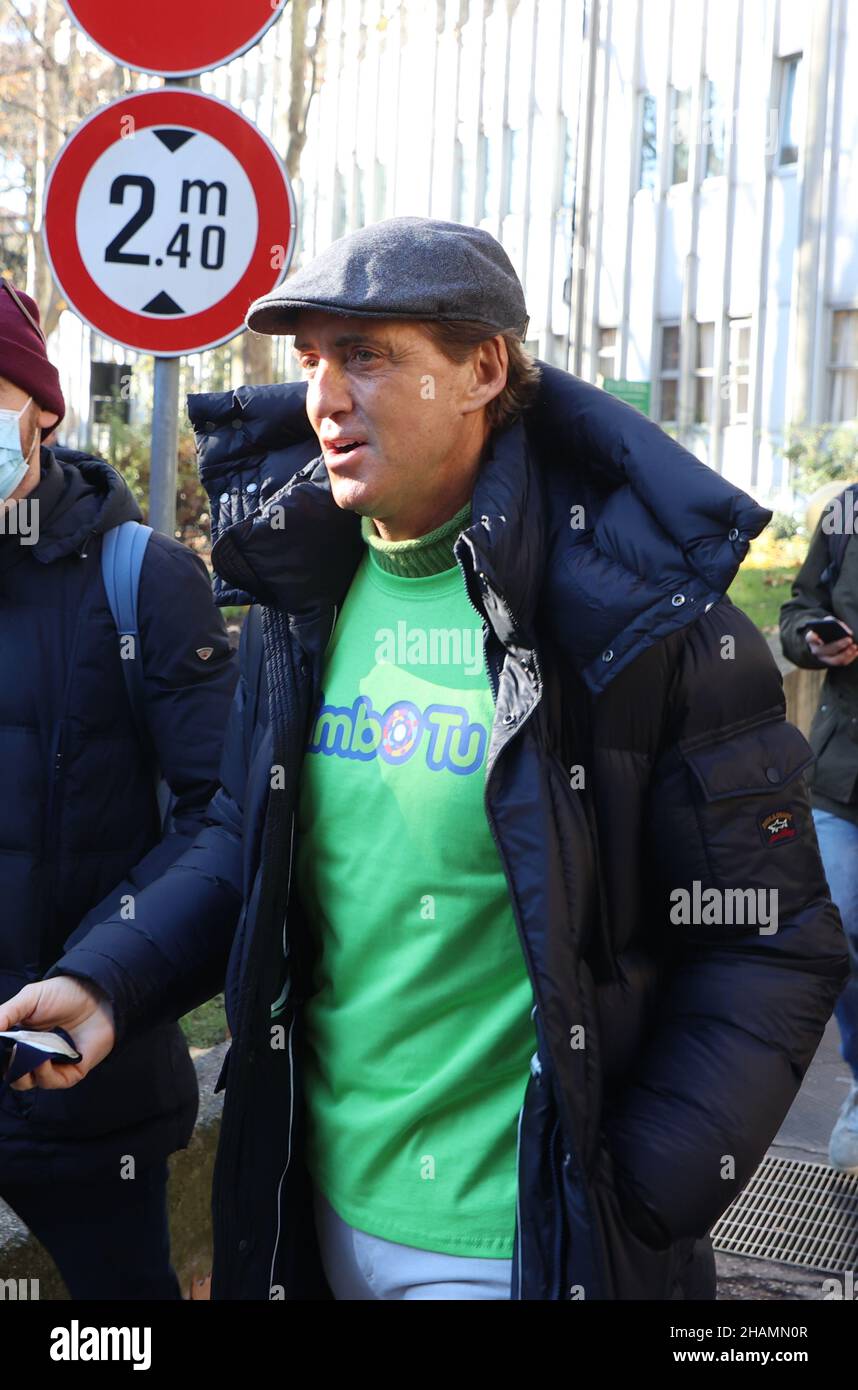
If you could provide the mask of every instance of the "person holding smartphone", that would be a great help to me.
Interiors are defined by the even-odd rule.
[[[192,845],[216,790],[224,732],[238,678],[238,666],[201,557],[171,536],[151,535],[139,574],[136,637],[120,636],[104,583],[103,548],[114,528],[143,519],[123,476],[97,456],[55,442],[67,407],[35,300],[0,276],[0,884],[0,1003],[38,979],[91,925],[116,912],[132,930],[138,896]],[[182,1291],[170,1255],[168,1212],[169,1156],[190,1143],[200,1101],[196,1072],[177,1018],[149,1028],[73,1091],[19,1094],[13,1079],[47,1054],[66,1067],[82,1059],[62,1036],[40,1037],[40,1026],[0,1040],[0,1200],[10,1207],[52,1258],[71,1300],[182,1300]],[[134,658],[142,668],[138,722],[123,669]],[[165,817],[156,790],[155,768],[175,798]],[[116,579],[131,581],[114,554]]]
[[[854,635],[858,630],[858,545],[855,541],[855,511],[858,504],[858,482],[827,503],[814,533],[807,556],[792,586],[792,597],[781,607],[780,630],[783,654],[798,667],[827,669],[808,739],[817,757],[811,781],[812,813],[832,897],[840,911],[850,950],[851,974],[834,1010],[841,1033],[841,1051],[853,1078],[829,1140],[829,1162],[840,1171],[858,1171],[858,664],[858,646]]]

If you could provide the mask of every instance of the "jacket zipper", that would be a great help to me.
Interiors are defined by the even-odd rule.
[[[465,592],[469,603],[483,623],[483,647],[484,663],[496,706],[500,680],[496,680],[487,656],[487,641],[489,625],[471,598],[462,561],[457,557],[457,563],[464,580]],[[517,1299],[521,1300],[522,1272],[522,1239],[520,1219],[520,1141],[524,1102],[519,1113],[516,1161],[516,1205],[519,1255]],[[509,884],[511,879],[506,858],[488,803],[488,788],[490,779],[500,753],[487,767],[483,798],[485,815]],[[531,1018],[539,1007],[540,1003],[535,983],[536,975],[523,927],[516,906],[514,897],[510,892],[510,900],[516,922],[521,947],[528,969],[535,1003]],[[527,714],[518,724],[514,738],[534,712],[538,702],[534,702]],[[537,1051],[534,1055],[539,1074],[542,1070]]]
[[[283,1184],[291,1161],[293,1120],[294,1116],[294,1080],[293,1069],[292,1034],[296,1016],[293,1012],[289,1033],[290,1105],[286,1163],[277,1187],[277,1225],[269,1282],[269,1292],[273,1279],[273,1274],[281,1233],[281,1200]],[[288,959],[289,951],[286,936],[289,903],[291,896],[291,883],[294,852],[295,811],[293,807],[290,829],[290,844],[287,876],[286,907],[282,931],[282,946],[284,959]],[[274,1007],[285,999],[290,991],[290,982],[288,978]],[[338,613],[338,607],[335,603],[331,629],[326,644],[326,649],[332,637]]]
[[[518,1283],[515,1295],[511,1289],[510,1298],[521,1299],[522,1272],[522,1245],[520,1195],[520,1182],[519,1178],[520,1160],[521,1132],[524,1108],[523,1102],[518,1115],[516,1158],[516,1219],[517,1241],[517,1265]]]
[[[292,1147],[292,1134],[294,1110],[294,1089],[292,1035],[295,1019],[294,1013],[290,1024],[288,1041],[289,1053],[289,1077],[290,1105],[286,1163],[277,1187],[277,1225],[269,1275],[269,1299],[273,1288],[274,1270],[279,1245],[281,1230],[281,1200],[283,1184],[291,1161]],[[284,1288],[284,1300],[287,1292]]]
[[[511,1298],[521,1300],[522,1266],[522,1244],[520,1198],[520,1184],[517,1180],[516,1201],[516,1208],[518,1243],[518,1258],[517,1262],[518,1280],[518,1286],[515,1294],[511,1293]],[[524,1101],[519,1111],[517,1131],[516,1168],[517,1175],[520,1165],[521,1128],[523,1119]],[[537,1050],[531,1058],[530,1067],[531,1072],[537,1079],[541,1075],[542,1069]],[[531,1011],[531,1019],[536,1011],[536,1005]]]
[[[63,768],[65,721],[61,719],[58,725],[55,745],[51,762],[51,782],[49,792],[49,801],[46,819],[47,838],[49,843],[53,829],[53,823],[58,803],[58,788]]]
[[[50,779],[48,793],[48,804],[45,817],[45,854],[50,855],[50,872],[47,877],[47,909],[42,938],[39,943],[40,953],[53,938],[57,867],[56,861],[57,827],[60,803],[60,789],[64,768],[64,752],[66,721],[62,718],[58,724],[50,765]]]
[[[466,573],[461,560],[456,556],[456,562],[463,579],[466,597],[470,605],[482,623],[484,668],[489,682],[495,704],[497,700],[499,685],[496,681],[487,656],[487,639],[489,625],[485,617],[476,606],[471,598],[468,586]]]
[[[559,1117],[552,1128],[549,1143],[549,1155],[554,1191],[561,1212],[563,1207],[562,1188],[562,1180],[558,1168],[556,1153],[556,1143],[560,1130]],[[554,1280],[553,1289],[558,1290],[566,1285],[561,1285],[563,1222],[558,1220],[554,1248]]]

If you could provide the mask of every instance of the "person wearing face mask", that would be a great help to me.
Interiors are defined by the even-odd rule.
[[[0,278],[0,904],[0,1000],[7,1000],[26,983],[38,979],[89,925],[117,909],[133,934],[136,896],[187,848],[204,822],[206,805],[217,788],[222,739],[238,668],[201,558],[174,539],[152,533],[139,576],[138,621],[149,743],[143,747],[123,677],[120,641],[102,578],[101,549],[107,531],[142,514],[117,471],[91,455],[49,443],[66,411],[57,371],[50,361],[36,302]],[[177,1299],[182,1296],[170,1259],[167,1217],[167,1157],[190,1140],[199,1103],[196,1076],[180,1027],[174,1023],[149,1030],[75,1091],[22,1094],[0,1081],[0,1195],[52,1255],[72,1299]],[[171,820],[161,828],[152,753],[175,798]]]
[[[39,434],[42,415],[50,412],[40,412],[33,433],[32,442],[26,452],[22,451],[19,422],[28,412],[28,407],[32,402],[31,395],[20,410],[0,409],[0,500],[6,505],[6,499],[14,495],[27,474]]]

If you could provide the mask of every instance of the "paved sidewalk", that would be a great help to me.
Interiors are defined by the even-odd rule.
[[[838,1026],[832,1017],[794,1104],[769,1149],[769,1154],[798,1161],[827,1163],[828,1139],[839,1108],[848,1091],[850,1072],[840,1055]],[[717,1253],[718,1300],[821,1300],[824,1274],[800,1266]]]

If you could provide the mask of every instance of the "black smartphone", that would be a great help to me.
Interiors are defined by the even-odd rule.
[[[833,617],[825,617],[820,619],[803,623],[798,630],[802,634],[809,630],[813,630],[825,645],[851,636],[848,630],[840,621]]]

